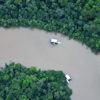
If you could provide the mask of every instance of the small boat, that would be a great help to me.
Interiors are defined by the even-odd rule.
[[[69,82],[73,79],[67,74],[65,74],[66,79],[68,84],[69,84]]]
[[[62,43],[60,42],[56,39],[52,39],[54,38],[50,39],[50,43],[53,45],[56,45]]]

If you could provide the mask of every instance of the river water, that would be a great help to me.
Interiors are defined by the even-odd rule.
[[[78,42],[73,40],[70,40],[66,37],[59,34],[55,35],[54,33],[49,33],[42,30],[35,29],[21,28],[14,28],[8,29],[0,28],[0,66],[4,66],[4,64],[10,62],[8,61],[12,61],[16,62],[21,63],[27,67],[29,67],[33,65],[39,67],[37,68],[46,69],[50,69],[61,70],[65,72],[70,74],[72,78],[72,80],[69,85],[72,89],[73,91],[73,95],[71,96],[72,100],[100,100],[100,55],[96,55],[91,52],[90,49]],[[56,38],[60,41],[62,43],[56,46],[52,46],[49,41],[50,41],[51,38]]]

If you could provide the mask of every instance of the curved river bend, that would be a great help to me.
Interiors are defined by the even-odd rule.
[[[73,90],[72,100],[100,100],[100,55],[96,55],[92,53],[91,53],[90,49],[83,45],[73,40],[69,40],[69,39],[61,35],[57,35],[40,30],[36,29],[18,28],[13,29],[15,28],[8,29],[0,28],[0,66],[4,66],[5,63],[10,61],[10,60],[21,63],[24,65],[29,66],[35,65],[36,66],[39,68],[44,69],[50,69],[61,70],[68,73],[72,76],[72,81],[70,84],[70,86]],[[52,46],[49,42],[50,38],[57,38],[60,42],[61,40],[61,44],[56,46]]]

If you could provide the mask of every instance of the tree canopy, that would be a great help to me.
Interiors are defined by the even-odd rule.
[[[96,53],[100,52],[100,0],[0,0],[0,26],[5,27],[21,27],[19,26],[28,27],[34,27],[46,30],[47,31],[52,31],[61,33],[65,35],[69,36],[69,38],[72,38],[82,42],[84,44],[91,48],[92,51]]]
[[[20,64],[10,63],[12,64],[7,65],[7,63],[4,69],[0,70],[0,100],[71,100],[70,97],[72,93],[72,91],[68,86],[68,84],[65,77],[64,73],[62,71],[46,70],[48,71],[37,69],[33,66],[29,68],[27,68]]]

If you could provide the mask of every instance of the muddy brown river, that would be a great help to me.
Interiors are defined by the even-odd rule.
[[[63,36],[59,34],[55,35],[54,33],[49,33],[42,30],[35,29],[21,28],[14,28],[8,29],[0,28],[0,66],[4,66],[5,63],[9,63],[9,61],[13,61],[17,63],[21,63],[27,67],[29,67],[33,65],[39,67],[37,68],[46,69],[50,69],[61,70],[65,72],[70,74],[72,78],[72,80],[69,85],[72,88],[73,92],[72,97],[71,95],[72,100],[100,100],[100,55],[96,55],[91,52],[90,49],[78,42],[73,40],[69,40],[68,38]],[[60,42],[61,40],[61,44],[54,46],[51,45],[50,42],[49,42],[51,38],[57,38]]]

